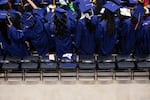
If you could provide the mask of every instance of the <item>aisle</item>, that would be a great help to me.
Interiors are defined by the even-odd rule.
[[[150,83],[142,83],[138,82],[125,83],[111,82],[107,83],[103,82],[103,83],[98,82],[88,83],[78,82],[68,83],[62,82],[58,81],[60,82],[48,83],[40,83],[42,82],[36,83],[16,83],[18,84],[12,83],[1,83],[0,86],[0,100],[150,100]]]

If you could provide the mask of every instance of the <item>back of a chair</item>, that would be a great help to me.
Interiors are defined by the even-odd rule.
[[[78,62],[79,66],[79,69],[95,69],[96,67],[96,60],[95,55],[79,55],[79,64]]]
[[[41,59],[40,60],[40,68],[43,69],[56,69],[58,65],[57,58],[56,60],[56,55],[55,54],[51,54],[47,56],[46,56]]]
[[[3,64],[2,68],[5,69],[18,69],[19,67],[21,58],[19,57],[6,56],[4,60],[3,59]]]
[[[116,63],[115,56],[110,55],[106,56],[99,55],[98,58],[98,69],[103,70],[111,70],[116,68]]]
[[[24,69],[34,69],[38,68],[39,64],[39,56],[30,56],[23,58],[21,61],[21,68]]]

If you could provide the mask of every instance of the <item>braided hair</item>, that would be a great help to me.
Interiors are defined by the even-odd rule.
[[[114,15],[111,11],[107,10],[105,10],[101,18],[101,20],[106,20],[107,24],[106,28],[107,26],[107,31],[110,37],[113,36],[113,35],[115,31],[115,22]]]
[[[8,28],[6,22],[6,20],[1,20],[0,23],[0,31],[2,35],[2,36],[6,43],[10,45],[11,43],[10,39],[8,38],[7,29]]]
[[[66,22],[67,17],[64,12],[62,17],[59,17],[55,15],[54,18],[55,31],[56,37],[57,35],[60,39],[64,38],[64,37],[67,33],[67,25],[66,24],[67,20]]]
[[[86,18],[85,19],[86,26],[88,30],[90,33],[94,33],[94,32],[96,29],[96,25],[94,25],[90,19]]]

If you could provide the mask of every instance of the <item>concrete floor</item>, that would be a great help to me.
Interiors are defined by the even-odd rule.
[[[101,82],[97,81],[91,82],[81,82],[77,81],[71,82],[55,81],[57,82],[51,82],[47,83],[43,82],[35,82],[37,83],[31,82],[21,82],[17,83],[13,82],[6,82],[0,83],[0,100],[150,100],[150,82],[140,82],[135,81],[129,82],[117,82],[119,81]]]

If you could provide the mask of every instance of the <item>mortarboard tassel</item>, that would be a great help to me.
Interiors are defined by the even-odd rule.
[[[75,10],[72,2],[70,3],[69,4],[70,9],[74,12]]]

